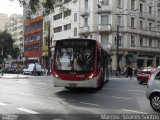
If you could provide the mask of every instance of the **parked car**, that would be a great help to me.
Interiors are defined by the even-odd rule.
[[[136,76],[139,83],[139,84],[148,83],[149,78],[152,73],[156,70],[156,68],[148,67],[145,68],[139,71],[137,71],[137,75]]]
[[[5,73],[17,74],[17,68],[14,66],[9,66],[7,67],[2,70],[4,74]]]
[[[32,63],[30,64],[29,64],[27,69],[23,69],[23,73],[26,74],[35,75],[39,75],[39,76],[43,74],[42,71],[42,66],[40,64],[36,63],[37,64]]]
[[[152,74],[149,81],[148,81],[146,93],[147,98],[150,100],[150,104],[153,109],[158,112],[160,112],[160,68],[159,66],[153,74],[152,72]]]

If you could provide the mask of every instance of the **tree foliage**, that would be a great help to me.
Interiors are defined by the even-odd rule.
[[[40,10],[40,9],[43,10],[43,14],[46,15],[47,15],[54,12],[55,7],[60,7],[60,10],[64,10],[66,8],[64,4],[62,4],[62,0],[29,0],[29,2],[26,2],[26,0],[17,0],[22,6],[27,8],[30,9],[30,14],[33,14]],[[11,0],[9,1],[13,1],[15,0]]]
[[[11,55],[13,49],[13,45],[14,41],[12,38],[11,34],[7,33],[7,31],[3,31],[5,32],[0,32],[0,52],[1,54],[0,55],[6,58],[8,54],[9,55],[10,54]]]

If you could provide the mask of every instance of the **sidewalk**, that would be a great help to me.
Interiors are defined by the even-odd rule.
[[[0,75],[0,78],[13,79],[21,79],[28,78],[28,75],[16,74],[9,74],[5,73],[2,75]]]
[[[116,79],[129,80],[135,80],[137,78],[135,76],[131,78],[129,76],[128,78],[125,76],[119,76],[121,77],[115,76],[110,76],[111,79]]]

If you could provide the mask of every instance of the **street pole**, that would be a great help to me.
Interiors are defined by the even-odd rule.
[[[47,75],[50,75],[50,23],[49,21],[48,30],[48,41],[47,39],[48,43],[48,60],[47,58],[48,62],[48,71]]]
[[[117,71],[118,71],[120,66],[119,65],[119,39],[120,41],[119,32],[119,25],[117,25],[117,38],[116,36],[117,44]]]

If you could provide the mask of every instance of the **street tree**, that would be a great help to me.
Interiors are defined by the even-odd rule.
[[[49,14],[54,12],[55,7],[59,7],[61,11],[62,9],[62,11],[68,8],[65,6],[68,4],[64,4],[63,5],[62,0],[28,0],[30,1],[22,0],[16,0],[19,1],[20,5],[29,9],[30,9],[30,14],[34,14],[35,13],[41,9],[43,13],[43,15],[49,15]],[[74,2],[76,0],[68,0],[69,2],[72,1]],[[14,0],[9,0],[12,1],[16,1]]]
[[[6,59],[7,55],[8,55],[12,53],[13,46],[14,40],[12,38],[11,34],[7,33],[7,31],[3,31],[5,32],[0,32],[0,55],[4,58],[5,57]]]

